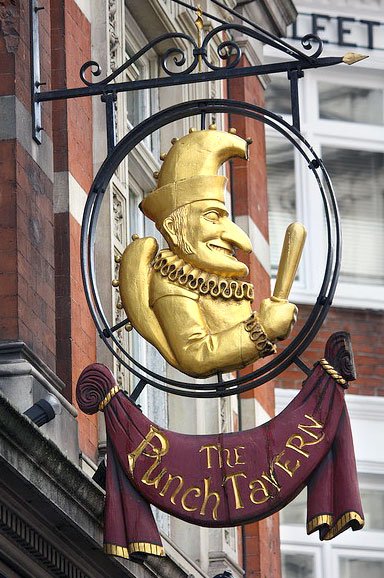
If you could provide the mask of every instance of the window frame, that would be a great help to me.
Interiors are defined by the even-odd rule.
[[[322,81],[351,86],[360,86],[362,76],[366,86],[382,90],[384,99],[384,79],[378,77],[375,69],[365,65],[358,75],[353,71],[338,67],[328,69],[305,71],[305,77],[299,84],[299,93],[302,119],[301,132],[321,158],[321,147],[330,146],[353,150],[361,150],[384,153],[384,126],[344,121],[321,119],[319,115],[319,100],[318,83]],[[312,304],[317,297],[322,269],[314,257],[319,251],[318,247],[323,247],[321,253],[325,253],[325,227],[319,227],[319,210],[324,211],[317,201],[312,208],[306,198],[311,190],[315,193],[308,170],[305,166],[305,161],[295,156],[296,191],[296,203],[297,219],[302,220],[309,230],[309,234],[299,270],[298,279],[294,282],[290,298],[294,301],[305,304]],[[333,304],[340,307],[384,309],[384,286],[379,284],[358,283],[339,281]],[[281,138],[270,127],[266,126],[266,138]],[[291,122],[290,115],[281,114],[287,122]],[[321,198],[317,190],[316,197]],[[311,203],[315,197],[311,195]]]

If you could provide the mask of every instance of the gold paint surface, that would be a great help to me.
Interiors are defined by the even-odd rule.
[[[357,62],[365,59],[369,57],[366,55],[360,54],[358,53],[349,52],[345,54],[343,58],[343,62],[349,65],[351,65]]]
[[[280,260],[278,270],[273,297],[277,299],[287,300],[296,274],[307,234],[304,227],[301,223],[292,223],[287,227]]]
[[[107,394],[103,400],[100,403],[98,407],[99,411],[103,411],[103,410],[105,407],[111,400],[116,394],[119,390],[120,392],[120,387],[117,385],[115,385]]]
[[[103,548],[105,553],[109,555],[118,556],[129,560],[129,555],[136,552],[140,552],[160,556],[165,556],[165,552],[163,547],[156,544],[147,543],[143,542],[133,542],[128,544],[128,548],[112,544],[104,544]]]
[[[328,514],[319,515],[307,522],[307,534],[311,534],[317,530],[320,530],[322,526],[328,526],[329,529],[322,539],[327,541],[332,539],[346,529],[352,522],[356,522],[358,528],[354,529],[360,529],[364,527],[365,521],[357,512],[351,511],[346,513],[335,522],[334,517]]]
[[[122,257],[119,274],[119,287],[121,302],[133,327],[149,342],[159,350],[167,362],[186,374],[196,377],[205,377],[215,373],[238,370],[261,358],[276,352],[274,342],[287,338],[296,320],[297,308],[287,300],[301,254],[304,228],[298,224],[290,227],[288,246],[284,249],[278,276],[279,285],[275,295],[262,301],[258,312],[252,309],[253,286],[243,278],[248,275],[248,267],[237,259],[235,251],[239,249],[249,253],[252,249],[250,239],[230,218],[224,203],[226,178],[217,174],[222,164],[233,157],[248,158],[248,142],[232,132],[219,131],[212,128],[202,131],[194,130],[175,142],[164,158],[155,189],[142,201],[140,208],[147,217],[154,221],[169,247],[159,252],[155,238],[134,239],[127,247]]]
[[[347,382],[334,368],[325,358],[324,358],[319,361],[320,364],[327,373],[338,383],[343,386],[347,384]]]

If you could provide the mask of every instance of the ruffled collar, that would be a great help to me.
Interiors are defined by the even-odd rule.
[[[229,278],[222,277],[208,272],[197,269],[183,260],[168,249],[159,252],[156,256],[153,263],[153,269],[174,283],[204,295],[209,295],[214,298],[233,299],[237,301],[246,300],[253,301],[254,297],[254,289],[252,284],[247,282]]]

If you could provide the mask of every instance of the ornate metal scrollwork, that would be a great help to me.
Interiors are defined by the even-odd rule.
[[[315,51],[311,56],[311,58],[317,58],[322,54],[323,50],[323,42],[317,35],[311,34],[307,34],[301,38],[301,44],[305,50],[312,50],[312,42],[314,42],[317,46],[316,50]]]
[[[213,71],[221,69],[220,65],[213,63],[210,57],[212,53],[211,46],[214,45],[214,51],[221,63],[225,62],[225,67],[231,69],[237,67],[240,63],[242,52],[240,47],[233,35],[237,33],[242,36],[253,38],[275,48],[300,62],[308,63],[319,57],[323,50],[323,43],[320,38],[312,34],[305,35],[301,41],[304,50],[311,51],[314,42],[317,47],[313,54],[307,54],[266,32],[239,24],[222,24],[212,29],[205,37],[200,47],[193,37],[184,33],[169,33],[161,35],[149,43],[108,76],[102,80],[94,82],[86,78],[86,74],[90,70],[93,78],[101,75],[101,67],[96,61],[92,60],[83,64],[80,70],[80,77],[85,86],[106,86],[114,80],[144,55],[156,46],[166,41],[184,41],[184,47],[176,45],[167,49],[160,58],[160,64],[164,72],[169,76],[177,76],[188,75],[196,70],[200,62],[204,62],[208,69]],[[188,51],[193,57],[188,65]],[[219,43],[215,42],[219,34]]]
[[[180,68],[184,66],[187,61],[186,51],[179,47],[174,47],[170,48],[162,55],[160,60],[162,69],[170,76],[182,74],[188,74],[192,72],[197,67],[199,58],[200,50],[195,42],[192,37],[185,35],[186,39],[192,44],[193,48],[192,55],[193,53],[193,59],[190,65],[185,69],[179,71],[177,70],[171,70],[168,65],[171,58],[175,66]]]
[[[100,76],[101,72],[101,66],[95,61],[88,61],[81,66],[80,71],[80,78],[84,84],[88,86],[107,85],[111,82],[131,66],[145,54],[159,44],[166,41],[180,39],[185,41],[191,45],[194,57],[192,63],[184,70],[179,72],[175,72],[168,68],[167,62],[173,54],[174,64],[178,67],[184,66],[186,59],[186,50],[176,46],[168,49],[161,58],[161,64],[163,69],[168,75],[183,74],[188,74],[194,70],[198,63],[198,55],[200,50],[195,41],[190,35],[183,33],[176,32],[164,34],[156,38],[145,46],[112,73],[102,80],[97,82],[87,81],[86,74],[90,69],[92,76]]]

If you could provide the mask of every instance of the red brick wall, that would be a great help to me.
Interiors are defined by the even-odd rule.
[[[53,200],[52,166],[37,164],[22,144],[26,138],[38,158],[43,158],[44,145],[39,147],[33,143],[30,134],[25,134],[23,141],[12,140],[0,141],[0,176],[2,185],[0,195],[0,233],[2,241],[0,248],[0,326],[2,339],[24,341],[39,358],[55,370],[57,357],[57,372],[67,386],[65,393],[70,401],[74,400],[73,389],[81,369],[96,358],[96,336],[85,300],[80,273],[80,226],[68,212],[53,214]],[[44,3],[44,10],[39,11],[39,22],[41,65],[41,81],[46,83],[43,89],[79,86],[79,67],[91,57],[91,43],[90,24],[73,0],[54,0]],[[43,105],[43,141],[53,138],[54,152],[54,170],[59,172],[68,171],[86,192],[90,187],[93,174],[92,135],[92,99],[87,99]],[[0,5],[0,96],[15,96],[30,114],[29,0],[23,0],[17,3],[7,2]],[[79,420],[80,442],[82,450],[92,457],[96,457],[97,441],[97,418],[80,415]]]
[[[48,175],[52,167],[40,168],[20,142],[16,140],[2,140],[0,144],[0,173],[2,185],[0,195],[0,221],[1,247],[0,284],[1,288],[0,319],[1,338],[8,340],[23,340],[50,368],[55,369],[55,309],[53,264],[54,260],[53,208],[52,183]],[[29,113],[30,107],[29,35],[29,4],[26,0],[19,3],[5,3],[1,6],[0,59],[0,96],[15,96]],[[42,43],[49,47],[49,21],[46,13],[42,18],[44,25],[41,31]],[[49,79],[47,52],[43,51],[41,56],[43,73],[48,83]],[[48,108],[44,115],[43,120],[46,131],[50,133],[50,112]]]
[[[75,404],[74,389],[79,375],[86,365],[96,360],[96,333],[87,305],[82,284],[80,264],[80,225],[68,211],[55,214],[55,259],[57,315],[56,322],[58,359],[57,372],[66,385],[66,396]],[[92,102],[90,97],[53,103],[53,116],[54,170],[58,173],[69,172],[84,191],[89,191],[93,178],[92,120]],[[73,0],[53,1],[52,5],[51,17],[53,38],[52,47],[53,88],[80,86],[79,71],[82,64],[91,58],[91,28],[89,22]],[[97,459],[97,416],[87,416],[80,412],[79,417],[79,437],[81,450],[92,458]]]
[[[348,331],[351,336],[357,374],[357,380],[351,383],[348,391],[352,394],[369,395],[384,395],[384,347],[383,343],[384,329],[384,311],[364,310],[332,307],[324,323],[315,339],[301,357],[306,364],[311,367],[313,363],[323,357],[325,344],[329,336],[336,331]],[[305,376],[296,366],[293,365],[276,379],[276,387],[289,388],[299,388]],[[299,305],[299,318],[297,326],[294,331],[295,336],[307,318],[311,308],[307,306]]]

